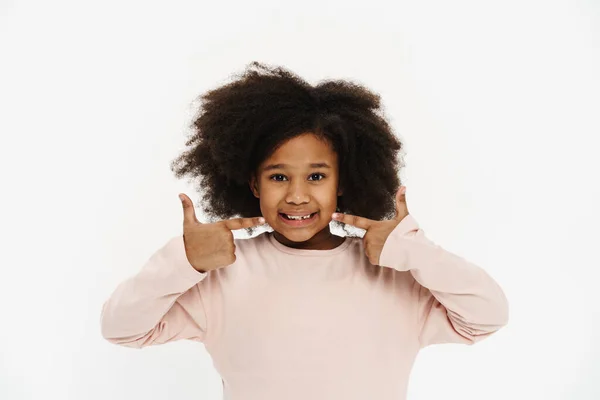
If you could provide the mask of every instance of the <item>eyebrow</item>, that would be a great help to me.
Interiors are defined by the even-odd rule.
[[[268,165],[263,168],[263,171],[268,171],[276,169],[284,169],[289,166],[288,164],[284,164],[280,163],[281,164],[272,164]],[[328,164],[324,162],[319,162],[321,163],[313,163],[309,164],[310,168],[331,168]]]

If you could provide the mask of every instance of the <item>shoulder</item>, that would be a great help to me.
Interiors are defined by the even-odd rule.
[[[265,254],[270,254],[275,250],[269,240],[267,234],[269,232],[263,232],[255,236],[234,239],[236,260],[233,265],[239,264],[248,265],[259,263],[260,264]]]
[[[234,238],[235,250],[235,261],[231,264],[209,271],[208,276],[203,285],[229,285],[239,281],[246,282],[252,278],[252,274],[256,268],[260,268],[264,264],[261,260],[261,255],[265,254],[268,243],[266,243],[266,238],[264,234],[260,234],[249,238]]]
[[[268,232],[265,231],[255,236],[247,238],[235,238],[234,243],[236,247],[236,255],[238,250],[242,253],[247,252],[254,252],[264,250],[268,245]]]

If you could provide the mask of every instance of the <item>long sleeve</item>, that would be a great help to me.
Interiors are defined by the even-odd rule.
[[[414,218],[409,213],[400,223],[389,236],[384,244],[380,258],[381,266],[391,267],[399,271],[410,271],[416,282],[414,291],[418,306],[418,315],[419,337],[421,348],[436,343],[459,343],[472,344],[489,336],[508,323],[508,302],[502,289],[484,270],[470,262],[446,250],[427,239]]]
[[[121,283],[103,305],[100,320],[102,336],[111,343],[138,348],[183,339],[189,339],[203,342],[206,336],[207,320],[199,284],[209,273],[201,273],[194,269],[187,259],[182,235],[171,239],[161,248],[153,254],[137,274]]]

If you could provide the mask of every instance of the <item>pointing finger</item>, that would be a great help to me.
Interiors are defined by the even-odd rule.
[[[228,220],[222,221],[228,229],[233,230],[249,228],[254,226],[261,225],[265,223],[264,217],[253,217],[251,218],[236,218]]]
[[[335,213],[332,216],[332,218],[338,221],[366,230],[370,228],[375,221],[362,217],[349,214]]]

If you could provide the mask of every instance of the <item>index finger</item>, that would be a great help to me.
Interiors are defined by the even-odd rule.
[[[366,218],[350,214],[334,213],[332,216],[332,218],[338,221],[363,229],[369,229],[374,221]]]
[[[233,230],[249,228],[254,226],[261,225],[265,223],[264,217],[253,217],[251,218],[236,218],[222,221],[228,229]]]

